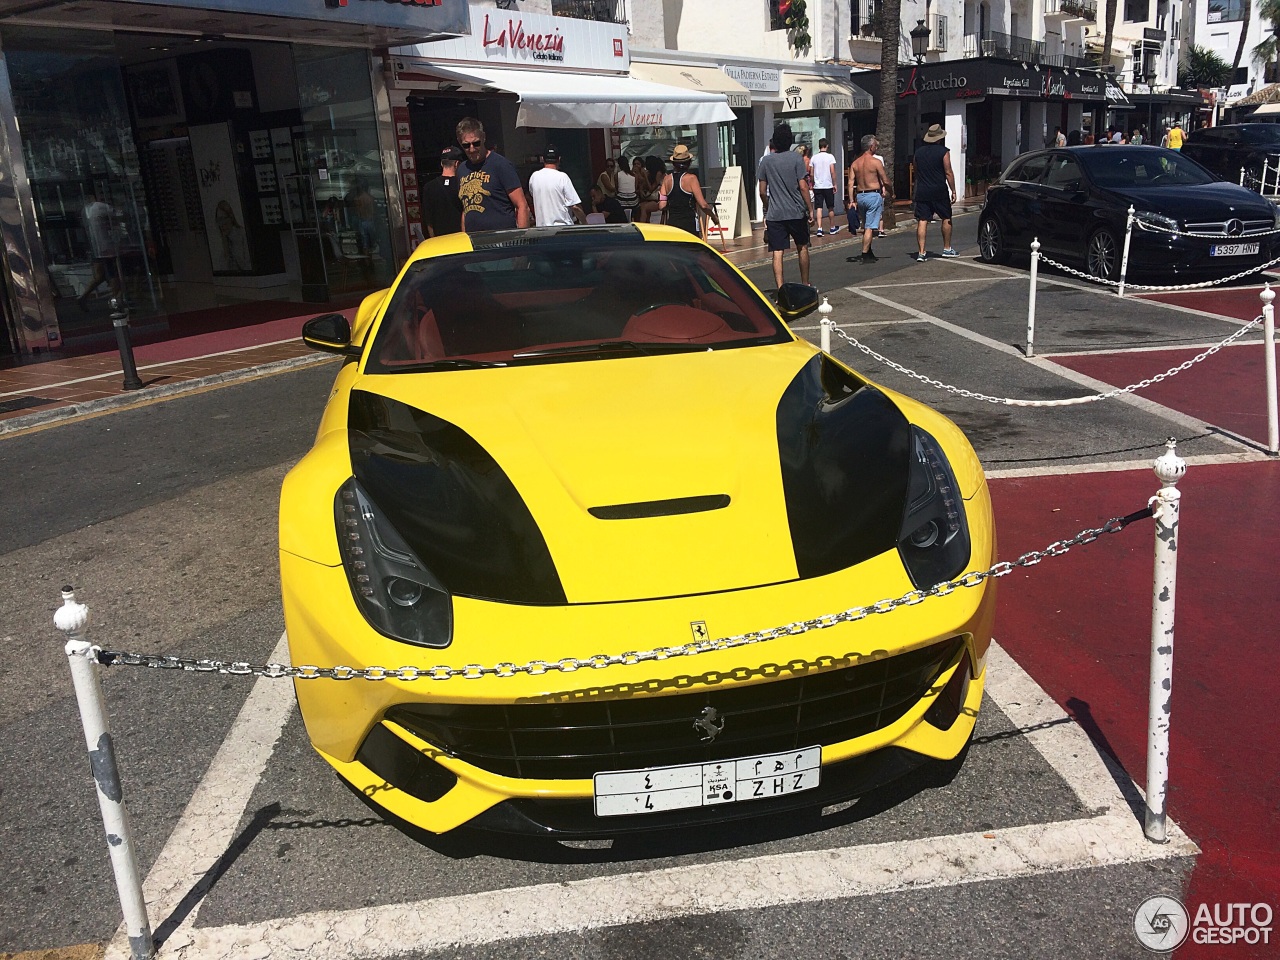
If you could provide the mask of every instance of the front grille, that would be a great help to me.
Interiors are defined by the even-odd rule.
[[[1184,230],[1191,233],[1208,234],[1215,236],[1228,237],[1246,236],[1269,232],[1275,229],[1274,219],[1265,220],[1246,220],[1207,222],[1189,222],[1185,224]],[[1229,225],[1239,224],[1234,233],[1229,229]]]
[[[584,779],[604,771],[705,762],[836,743],[869,734],[898,720],[922,697],[940,674],[959,657],[963,639],[954,638],[911,652],[849,667],[748,686],[736,686],[673,696],[583,700],[567,703],[526,703],[506,705],[426,704],[400,705],[389,710],[386,717],[463,761],[500,775],[526,779]],[[694,723],[708,706],[715,707],[724,729],[713,741],[704,742]]]

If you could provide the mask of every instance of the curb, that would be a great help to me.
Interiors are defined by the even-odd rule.
[[[324,354],[309,354],[240,369],[118,395],[62,406],[51,407],[27,415],[0,420],[0,438],[28,430],[104,412],[121,410],[144,405],[152,400],[171,398],[213,387],[280,373],[338,359]]]

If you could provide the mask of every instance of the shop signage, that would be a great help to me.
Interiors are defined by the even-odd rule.
[[[994,62],[970,61],[960,68],[947,64],[914,66],[899,73],[897,90],[899,99],[929,95],[936,100],[969,99],[990,95],[1023,98],[1104,100],[1105,96],[1101,80],[1094,74],[1083,74],[1051,68],[1022,68],[1015,64],[1002,64]]]
[[[593,70],[615,74],[630,69],[630,54],[626,25],[523,12],[512,12],[464,4],[469,10],[471,34],[392,50],[395,58],[423,58],[423,72],[429,72],[429,63],[477,63],[535,69],[539,67]],[[462,3],[462,0],[446,0],[450,3]],[[393,0],[375,0],[380,3]]]
[[[491,26],[491,17],[486,13],[484,17],[482,44],[487,51],[490,47],[507,48],[514,52],[526,52],[535,60],[564,62],[564,36],[558,28],[545,32],[526,31],[523,18],[510,18],[505,21],[499,20]]]
[[[775,94],[779,92],[781,84],[781,70],[761,67],[724,64],[720,67],[725,73],[746,88],[754,92]]]

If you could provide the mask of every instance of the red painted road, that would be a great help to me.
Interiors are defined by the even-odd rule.
[[[1214,288],[1202,290],[1143,295],[1142,298],[1181,306],[1243,320],[1250,320],[1261,314],[1260,286],[1231,288]]]
[[[1260,342],[1227,347],[1173,377],[1139,391],[1138,395],[1265,445],[1267,438],[1267,401],[1264,363],[1265,351]],[[1202,348],[1106,354],[1050,357],[1052,361],[1117,387],[1127,386],[1168,370],[1203,352]]]
[[[1277,760],[1276,681],[1280,672],[1280,593],[1276,588],[1275,505],[1280,502],[1280,462],[1191,467],[1179,486],[1183,492],[1177,578],[1169,814],[1202,848],[1185,901],[1193,917],[1199,903],[1267,902],[1280,914],[1280,764]],[[1144,521],[1037,567],[1015,573],[1002,581],[996,634],[999,643],[1141,784],[1145,783],[1147,710],[1154,546],[1152,522]],[[1160,486],[1152,471],[1139,471],[992,481],[1002,557],[1012,557],[1141,508]],[[1267,948],[1183,946],[1179,957],[1280,956],[1280,945]],[[1153,894],[1160,892],[1158,876],[1152,875]]]

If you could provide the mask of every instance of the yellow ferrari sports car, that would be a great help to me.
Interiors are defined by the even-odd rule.
[[[597,837],[819,808],[861,795],[921,765],[957,758],[970,738],[980,702],[995,602],[993,582],[920,594],[994,562],[995,540],[987,482],[972,448],[954,424],[923,405],[879,386],[792,334],[785,323],[817,308],[815,289],[787,283],[774,304],[706,243],[671,227],[629,225],[539,228],[437,238],[420,245],[391,288],[366,298],[353,323],[334,313],[307,321],[306,342],[344,357],[312,449],[284,480],[279,527],[284,612],[293,663],[373,671],[351,679],[298,679],[294,686],[312,745],[349,784],[388,813],[436,834],[462,827],[566,837]]]

